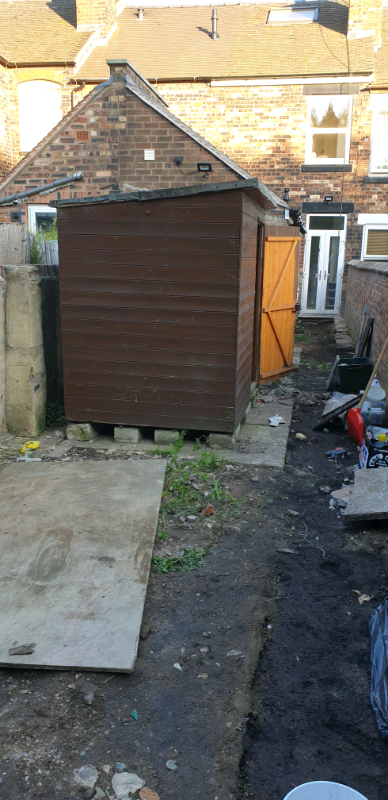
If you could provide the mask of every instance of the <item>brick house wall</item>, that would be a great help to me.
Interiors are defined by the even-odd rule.
[[[368,305],[368,317],[375,317],[371,357],[375,363],[381,350],[388,332],[387,320],[388,298],[388,262],[354,261],[348,264],[347,288],[344,314],[344,318],[353,339],[357,340],[364,305]],[[378,379],[388,394],[388,353],[386,353],[379,368]]]
[[[38,146],[38,152],[32,157],[27,155],[25,167],[21,162],[18,170],[3,190],[3,194],[11,194],[56,180],[78,171],[84,172],[84,179],[72,187],[46,197],[34,196],[28,202],[43,204],[59,196],[63,198],[107,194],[114,183],[122,190],[131,187],[154,189],[196,184],[205,179],[197,172],[197,161],[211,162],[213,170],[211,179],[215,182],[233,180],[240,176],[177,127],[128,91],[122,79],[87,97],[81,106],[76,108],[65,127],[60,122],[57,134],[49,134],[43,147]],[[9,222],[11,207],[0,207],[0,222]],[[155,149],[155,161],[144,161],[144,149]],[[78,130],[89,134],[89,141],[77,141]],[[27,207],[22,205],[22,222],[27,221]],[[176,155],[182,158],[182,168],[177,167],[174,162]]]
[[[12,157],[11,136],[9,120],[9,101],[8,78],[8,72],[6,68],[0,64],[0,180],[9,172],[12,166]]]
[[[362,227],[357,225],[358,213],[385,213],[387,208],[385,184],[363,184],[363,178],[368,175],[372,116],[369,91],[362,91],[353,97],[351,144],[349,161],[353,166],[353,172],[300,172],[305,160],[307,117],[307,99],[301,85],[277,86],[218,87],[203,83],[158,84],[158,90],[169,105],[171,111],[200,133],[245,169],[265,183],[276,194],[282,198],[286,187],[290,187],[290,206],[301,209],[303,202],[323,202],[326,194],[334,195],[334,202],[355,202],[355,213],[348,216],[347,238],[345,260],[361,257]]]
[[[89,29],[95,25],[99,28],[101,35],[104,37],[109,33],[116,22],[116,0],[76,0],[77,25],[77,29]]]

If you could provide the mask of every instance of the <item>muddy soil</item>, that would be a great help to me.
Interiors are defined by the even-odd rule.
[[[329,498],[319,487],[341,488],[343,480],[352,480],[358,450],[342,429],[313,433],[312,426],[321,414],[328,366],[336,355],[332,323],[299,323],[298,342],[303,349],[301,367],[282,385],[285,392],[297,390],[286,465],[283,471],[223,465],[211,473],[210,487],[231,494],[238,502],[215,501],[216,515],[189,521],[185,508],[165,514],[159,525],[155,552],[162,558],[172,557],[186,548],[205,548],[203,564],[193,571],[160,573],[152,566],[137,664],[133,675],[121,675],[8,669],[0,671],[0,795],[3,800],[66,800],[83,797],[74,782],[74,772],[86,763],[97,767],[99,796],[113,796],[111,781],[117,761],[123,762],[165,800],[246,800],[281,800],[294,785],[313,779],[335,779],[362,791],[369,800],[386,800],[386,752],[369,705],[369,669],[368,614],[387,593],[387,550],[384,527],[347,528],[340,513],[329,509]],[[118,458],[123,456],[73,448],[65,458]],[[335,446],[345,446],[350,455],[337,463],[325,455]],[[354,589],[376,597],[361,607]],[[91,706],[85,702],[86,682],[94,686]],[[165,768],[168,758],[177,763],[175,772]],[[305,433],[306,441],[294,439],[297,432]],[[1,453],[2,464],[8,460],[6,450]]]

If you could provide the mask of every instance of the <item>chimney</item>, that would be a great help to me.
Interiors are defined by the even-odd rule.
[[[213,8],[212,13],[212,30],[211,37],[214,41],[218,39],[217,26],[217,22],[218,18],[217,15],[217,10]]]
[[[381,46],[382,15],[383,7],[383,0],[352,0],[349,9],[348,28],[347,39],[354,40],[369,38],[373,38],[374,51],[377,51]]]
[[[116,24],[116,0],[88,0],[76,0],[77,26],[77,31],[88,31],[99,30],[101,38],[106,38],[112,31]]]

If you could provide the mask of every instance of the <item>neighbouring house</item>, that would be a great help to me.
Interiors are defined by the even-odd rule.
[[[388,160],[386,138],[388,123],[388,8],[384,8],[384,0],[320,0],[301,3],[226,3],[220,7],[163,0],[147,0],[141,6],[105,0],[93,5],[86,0],[56,0],[55,5],[42,0],[0,3],[0,21],[3,34],[0,71],[0,112],[3,116],[3,170],[6,174],[62,114],[94,88],[110,78],[106,61],[127,58],[169,105],[168,109],[240,165],[242,170],[261,179],[276,195],[290,197],[290,205],[302,212],[308,232],[301,252],[300,293],[302,315],[332,315],[340,310],[345,263],[350,259],[388,260],[388,211],[387,206]],[[82,169],[81,150],[68,148],[72,141],[50,142],[50,149],[35,162],[46,182]],[[97,192],[109,183],[121,185],[116,162],[112,159],[94,177]],[[26,156],[21,173],[12,172],[0,186],[2,196],[25,186]],[[67,163],[53,173],[46,169],[46,161],[55,164],[54,152]],[[113,130],[123,123],[113,111],[104,123]],[[190,172],[184,159],[179,172]],[[16,42],[13,32],[17,26],[19,33]],[[147,143],[139,143],[140,149],[147,149]]]

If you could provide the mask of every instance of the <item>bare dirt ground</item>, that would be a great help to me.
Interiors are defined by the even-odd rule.
[[[369,649],[367,615],[387,594],[387,546],[384,526],[346,527],[340,513],[329,509],[329,497],[320,487],[340,488],[344,479],[352,481],[358,451],[343,429],[330,428],[329,433],[311,431],[323,408],[327,367],[336,355],[332,323],[302,323],[298,324],[298,340],[303,349],[301,367],[277,391],[294,392],[295,404],[285,470],[247,468],[218,462],[217,453],[206,451],[200,465],[179,461],[179,451],[172,455],[154,553],[160,560],[152,566],[137,665],[133,675],[13,670],[0,670],[0,795],[2,800],[71,800],[84,796],[74,782],[74,772],[87,763],[95,766],[99,773],[97,797],[113,796],[111,782],[116,762],[123,762],[165,800],[281,800],[294,785],[313,779],[337,780],[360,790],[370,800],[386,800],[386,746],[380,738],[369,703]],[[65,457],[77,459],[124,457],[74,447]],[[343,461],[332,461],[325,452],[342,445],[351,453]],[[199,513],[208,501],[216,507],[215,515],[203,518]],[[376,597],[361,607],[355,590]],[[2,465],[11,458],[6,449],[0,451]],[[165,767],[169,758],[177,764],[174,772]],[[306,441],[294,439],[297,432],[305,433]]]

